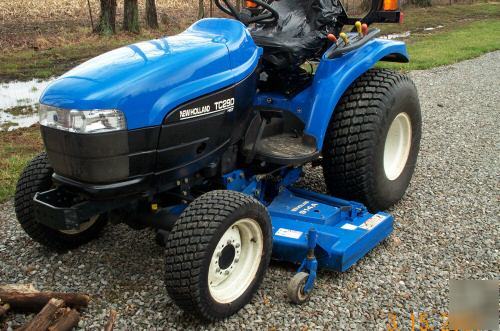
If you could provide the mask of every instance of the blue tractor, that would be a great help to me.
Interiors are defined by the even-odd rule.
[[[83,63],[55,80],[41,95],[40,121],[45,150],[28,164],[18,182],[15,200],[17,219],[28,235],[40,244],[59,251],[74,248],[96,238],[106,223],[125,223],[135,229],[154,227],[167,248],[165,284],[170,296],[180,308],[208,321],[227,318],[248,303],[261,284],[271,258],[295,263],[300,267],[287,288],[290,301],[304,303],[311,295],[318,268],[345,271],[390,234],[393,228],[393,217],[383,211],[402,198],[415,168],[421,133],[421,113],[416,88],[406,74],[374,68],[378,61],[409,62],[404,42],[375,38],[380,31],[368,26],[373,23],[397,23],[401,16],[393,0],[373,0],[372,8],[364,18],[349,18],[339,0],[250,0],[240,12],[227,0],[214,0],[219,9],[234,18],[202,19],[178,35],[138,43],[117,49]],[[330,196],[302,189],[297,184],[305,164],[322,169]],[[355,26],[351,32],[341,32],[348,25]]]

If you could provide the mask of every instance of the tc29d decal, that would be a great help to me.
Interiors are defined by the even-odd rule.
[[[187,120],[194,118],[227,112],[232,112],[235,106],[236,100],[234,93],[234,87],[231,87],[202,97],[179,107],[168,115],[165,122],[171,122]]]

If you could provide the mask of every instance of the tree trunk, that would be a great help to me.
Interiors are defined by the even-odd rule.
[[[96,32],[107,35],[115,33],[116,19],[116,0],[100,0],[100,10],[101,8],[100,14],[99,21],[95,29],[95,33]]]
[[[124,10],[123,29],[127,31],[135,33],[139,33],[140,29],[139,23],[138,6],[138,0],[124,0]]]
[[[157,29],[158,27],[157,11],[156,8],[155,0],[146,0],[145,8],[146,12],[146,22],[147,26],[151,29]]]
[[[199,6],[198,15],[198,19],[201,19],[205,17],[204,0],[199,0]]]

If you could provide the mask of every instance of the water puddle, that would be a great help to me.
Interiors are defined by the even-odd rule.
[[[54,78],[46,80],[33,79],[33,80],[24,82],[16,81],[5,83],[0,83],[0,131],[10,131],[18,128],[31,126],[38,121],[38,102],[41,94],[48,84],[54,80]]]
[[[444,27],[443,25],[438,25],[440,26],[425,28],[422,30],[427,31],[432,31],[438,29],[440,29]]]
[[[393,39],[401,39],[408,38],[411,34],[410,30],[402,33],[387,34],[389,35],[380,36],[382,37],[380,38],[392,40]]]
[[[406,31],[406,32],[399,33],[395,33],[381,36],[381,38],[386,39],[392,40],[393,39],[404,39],[410,37],[412,31]],[[439,25],[435,27],[422,28],[417,30],[413,30],[413,33],[417,33],[420,31],[428,32],[444,28],[444,26],[443,25]]]

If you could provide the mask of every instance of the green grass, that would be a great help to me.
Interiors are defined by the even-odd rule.
[[[12,197],[15,191],[15,187],[19,176],[25,166],[31,159],[34,156],[42,150],[42,145],[38,127],[32,127],[15,130],[10,132],[0,131],[0,202],[5,201]]]
[[[454,30],[464,24],[487,19],[500,19],[500,4],[496,3],[476,3],[471,5],[461,4],[441,6],[435,6],[424,8],[407,8],[403,10],[405,16],[403,24],[377,24],[373,25],[382,30],[382,34],[399,33],[397,32],[411,31],[413,36],[419,36],[423,34],[427,35],[437,32]],[[423,31],[423,28],[428,28],[440,26],[444,26],[441,30]]]
[[[408,42],[408,51],[411,58],[409,64],[391,63],[386,62],[378,64],[379,66],[389,68],[405,70],[425,69],[454,63],[479,56],[485,53],[500,49],[500,37],[497,35],[500,30],[500,20],[494,20],[490,19],[488,20],[475,22],[463,25],[458,30],[440,32],[426,37],[421,36]]]

